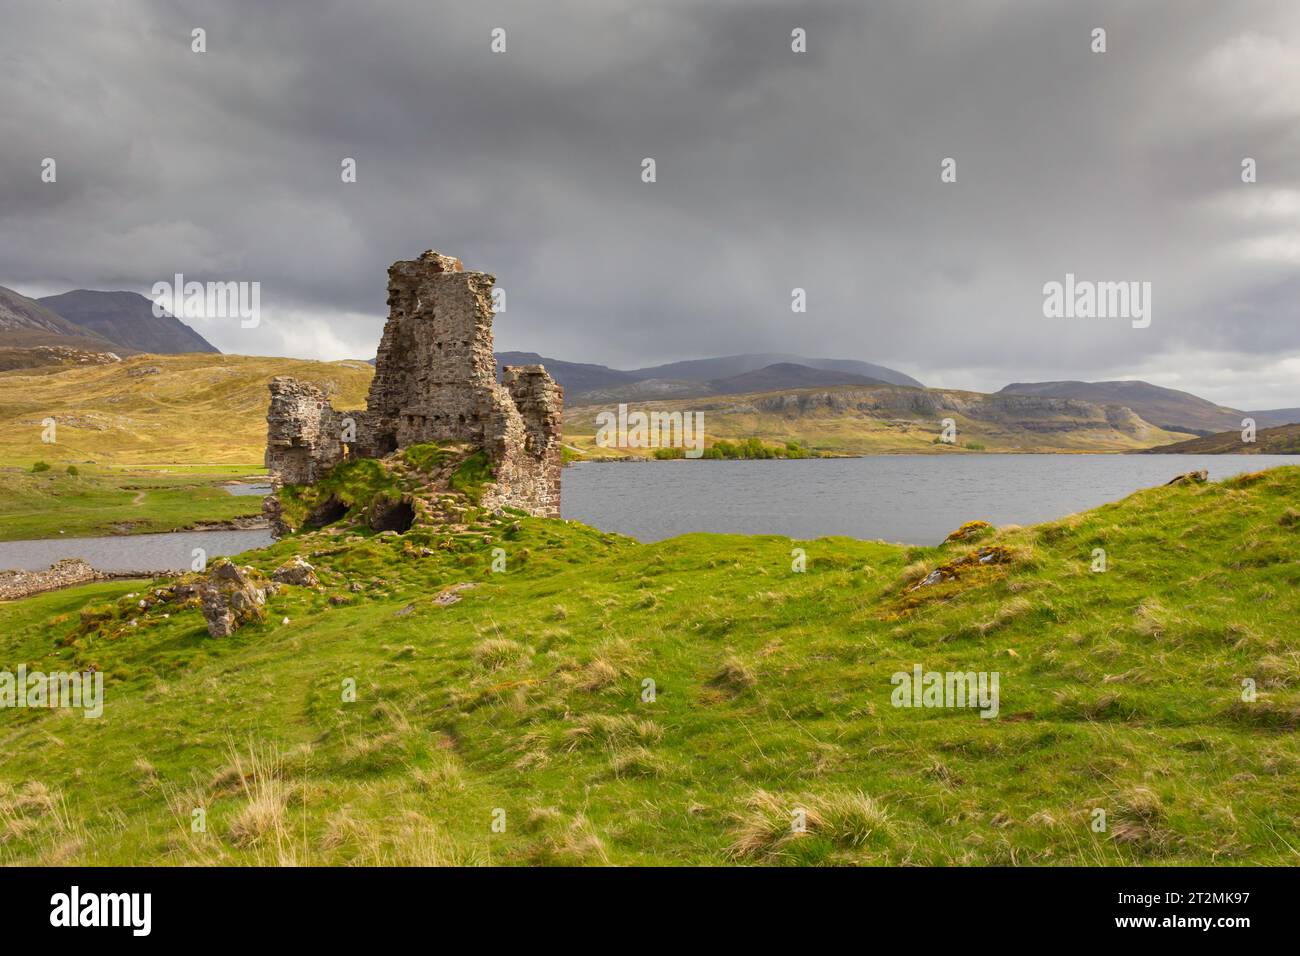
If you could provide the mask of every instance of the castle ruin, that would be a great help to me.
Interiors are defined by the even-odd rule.
[[[364,411],[337,411],[318,387],[283,376],[272,380],[265,463],[274,484],[314,484],[339,462],[352,458],[380,458],[411,445],[429,442],[461,442],[486,453],[494,472],[494,491],[484,499],[494,506],[512,506],[540,516],[559,517],[560,501],[562,390],[541,365],[505,367],[502,382],[497,383],[492,330],[492,274],[464,270],[461,261],[429,250],[415,260],[395,262],[389,269],[388,300],[390,312],[377,353],[376,368]]]

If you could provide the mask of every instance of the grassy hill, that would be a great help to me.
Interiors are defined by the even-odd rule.
[[[1166,454],[1300,454],[1300,425],[1293,424],[1270,428],[1258,429],[1255,443],[1243,443],[1240,429],[1145,450],[1149,453]]]
[[[703,412],[709,440],[756,438],[775,443],[798,442],[813,450],[831,454],[1002,452],[1105,452],[1135,450],[1182,439],[1187,435],[1156,428],[1126,409],[1061,398],[977,393],[957,390],[920,389],[883,385],[809,388],[740,395],[643,402],[630,406],[644,411]],[[565,440],[588,457],[647,453],[645,449],[607,450],[595,447],[598,413],[616,408],[612,402],[566,408]],[[957,423],[955,444],[937,442],[945,417]]]
[[[0,372],[0,463],[26,466],[39,459],[55,464],[92,462],[119,465],[160,464],[232,464],[261,467],[266,438],[267,385],[275,375],[291,375],[329,389],[338,407],[363,407],[373,369],[363,362],[323,362],[267,357],[188,354],[136,356],[119,363],[81,367],[45,366]],[[55,445],[42,443],[42,421],[49,416],[57,421]]]
[[[343,527],[287,539],[242,559],[266,572],[300,552],[318,568],[322,589],[286,587],[269,599],[268,619],[218,641],[208,637],[197,609],[157,603],[144,584],[100,584],[0,605],[0,667],[96,668],[107,676],[105,715],[9,709],[0,712],[0,861],[11,863],[970,864],[1296,864],[1300,858],[1300,637],[1300,468],[1282,468],[1212,484],[1157,487],[1086,513],[1037,527],[978,530],[936,549],[857,541],[692,535],[648,545],[565,521],[521,518],[514,528],[472,523],[464,534],[375,535]],[[913,669],[1000,673],[998,718],[969,709],[892,707],[891,675]],[[1108,570],[1091,573],[1095,548],[1106,549]],[[496,547],[508,555],[504,574],[489,571]],[[792,548],[806,550],[806,572],[792,571]],[[1254,680],[1259,697],[1243,701],[1243,680]]]
[[[329,363],[271,357],[189,354],[185,355],[141,355],[107,365],[44,364],[0,371],[0,464],[27,466],[40,459],[57,466],[92,462],[104,465],[235,465],[258,469],[263,459],[268,382],[276,375],[288,375],[314,382],[332,392],[335,408],[363,407],[373,368],[360,360]],[[1158,429],[1130,413],[1072,400],[886,386],[827,387],[638,404],[638,408],[704,411],[709,440],[757,437],[782,444],[792,441],[835,454],[975,451],[1123,451],[1170,443],[1188,436]],[[595,416],[606,405],[573,407],[566,411],[566,438],[588,454],[594,452]],[[934,444],[944,417],[958,422],[956,446]],[[57,445],[42,444],[42,420],[55,417]]]

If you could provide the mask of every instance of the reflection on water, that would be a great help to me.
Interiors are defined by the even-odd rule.
[[[264,497],[270,493],[271,487],[269,483],[257,483],[229,482],[221,486],[230,494],[236,496],[257,496]]]

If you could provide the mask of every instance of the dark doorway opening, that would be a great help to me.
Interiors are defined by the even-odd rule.
[[[378,502],[373,508],[370,523],[371,528],[376,532],[393,531],[404,534],[412,525],[415,517],[414,510],[410,502],[404,500],[392,503]]]
[[[349,510],[348,506],[337,498],[333,496],[309,513],[305,523],[310,526],[319,528],[333,523],[343,518]]]

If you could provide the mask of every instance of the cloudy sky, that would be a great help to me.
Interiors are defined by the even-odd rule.
[[[713,355],[771,350],[876,361],[937,385],[993,390],[1013,380],[1144,378],[1242,408],[1300,406],[1300,5],[1291,0],[1096,2],[1033,0],[766,2],[762,0],[565,0],[463,3],[333,0],[0,0],[0,284],[34,296],[80,287],[148,291],[161,278],[261,282],[263,322],[256,330],[216,318],[191,323],[223,351],[328,358],[372,356],[384,318],[386,265],[433,247],[498,276],[508,308],[496,321],[497,347],[625,367]],[[1070,272],[1082,279],[1152,283],[1152,322],[1043,317],[1043,285]],[[792,288],[807,289],[807,314],[791,313]],[[357,183],[341,182],[342,158],[356,158]],[[956,159],[957,182],[939,181],[943,158]],[[41,182],[43,158],[57,159],[57,182]],[[1093,28],[1106,28],[1106,53],[1091,52]],[[807,53],[791,51],[793,29],[807,30]],[[641,182],[643,158],[655,158],[657,182]],[[1244,157],[1256,160],[1258,182],[1242,183]],[[192,29],[202,27],[208,51],[192,53]],[[493,53],[491,31],[505,29],[506,52]]]

